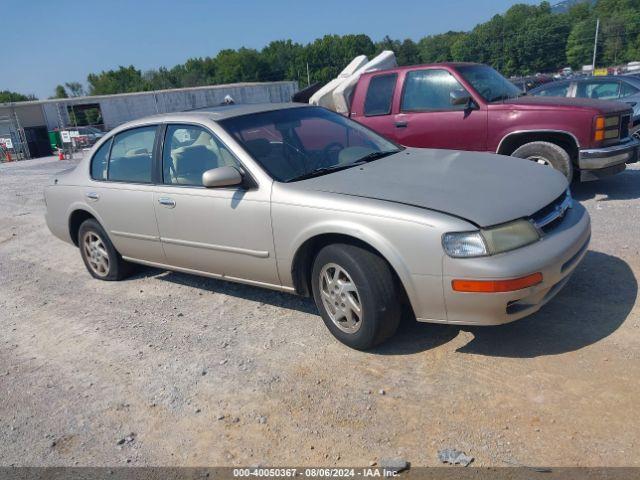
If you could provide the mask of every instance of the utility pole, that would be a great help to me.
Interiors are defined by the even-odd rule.
[[[592,68],[592,77],[595,73],[596,59],[597,54],[597,50],[598,38],[600,21],[598,17],[597,19],[595,36],[594,45],[593,55]]]
[[[310,76],[309,65],[307,61],[306,63],[307,75],[308,86],[310,86]]]

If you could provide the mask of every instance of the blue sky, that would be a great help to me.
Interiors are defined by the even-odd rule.
[[[56,84],[72,81],[86,82],[87,74],[131,64],[143,70],[182,63],[189,57],[214,56],[220,49],[246,47],[260,49],[272,40],[290,38],[297,42],[306,43],[327,34],[365,33],[375,41],[385,37],[418,39],[426,35],[453,30],[467,30],[518,3],[538,4],[538,0],[415,0],[392,1],[372,0],[324,0],[313,2],[302,0],[246,0],[242,1],[164,0],[98,1],[94,2],[27,0],[0,0],[4,17],[0,25],[0,43],[4,57],[0,65],[0,89],[34,94],[42,99],[52,95]]]

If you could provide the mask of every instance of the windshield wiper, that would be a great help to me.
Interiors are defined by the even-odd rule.
[[[384,157],[398,152],[401,150],[392,150],[390,151],[384,151],[372,152],[348,164],[338,164],[331,166],[317,168],[311,171],[287,180],[287,182],[302,180],[312,178],[334,172],[350,168],[354,166],[361,165]]]
[[[323,167],[317,168],[311,171],[287,180],[287,182],[302,180],[312,178],[323,175],[329,173],[334,172],[345,169],[351,168],[351,167],[365,163],[364,161],[359,161],[348,164],[339,164],[328,167]]]
[[[382,151],[372,152],[360,158],[353,163],[369,162],[376,160],[399,152],[401,150],[391,150],[387,151]]]

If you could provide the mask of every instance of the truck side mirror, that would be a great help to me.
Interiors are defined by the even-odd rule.
[[[459,89],[457,90],[452,90],[450,93],[450,100],[452,105],[466,105],[470,107],[472,103],[472,99],[470,95],[466,90]]]

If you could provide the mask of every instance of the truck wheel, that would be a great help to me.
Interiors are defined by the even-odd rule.
[[[130,275],[133,270],[132,264],[122,259],[121,255],[117,252],[100,224],[95,219],[87,219],[80,225],[78,236],[78,243],[81,255],[87,269],[94,278],[107,281],[114,281],[123,279]]]
[[[515,150],[510,156],[526,159],[550,166],[559,171],[571,182],[573,175],[573,167],[571,159],[566,150],[554,143],[539,141],[524,144]]]
[[[312,271],[312,288],[315,302],[327,327],[336,338],[349,347],[360,350],[366,350],[386,340],[396,332],[401,316],[401,306],[399,300],[398,287],[389,266],[385,260],[368,250],[350,244],[334,244],[324,247],[316,256]]]

